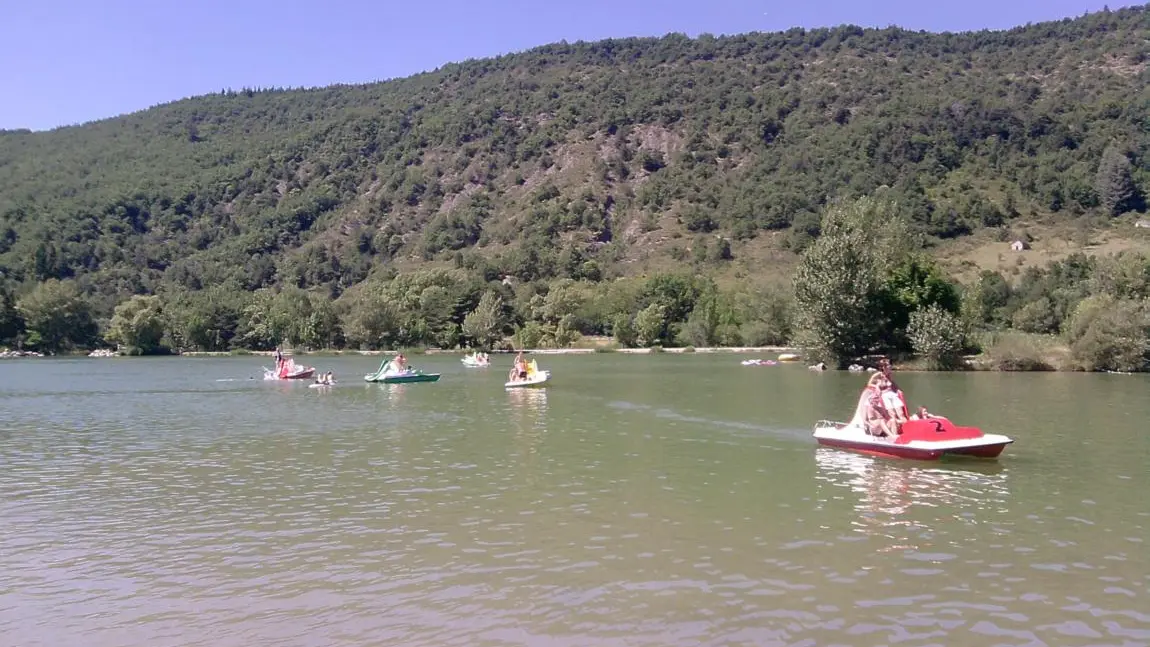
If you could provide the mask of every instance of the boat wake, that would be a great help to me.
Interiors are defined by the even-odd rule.
[[[745,435],[750,436],[770,435],[780,439],[793,440],[808,443],[812,440],[809,431],[803,429],[772,426],[752,423],[686,415],[671,409],[640,404],[624,401],[609,401],[606,406],[615,409],[630,411],[639,411],[651,413],[657,418],[751,433]]]

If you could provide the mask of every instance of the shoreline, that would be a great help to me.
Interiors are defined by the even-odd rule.
[[[798,348],[778,346],[764,347],[692,347],[670,348],[607,348],[603,347],[550,349],[546,348],[522,350],[525,354],[547,355],[624,354],[739,354],[767,354],[800,353]],[[345,355],[368,356],[393,356],[403,351],[391,350],[345,350],[325,349],[323,350],[293,350],[284,354],[290,356],[338,356]],[[172,356],[185,357],[274,356],[274,351],[245,351],[191,351]],[[412,355],[464,355],[475,351],[471,349],[426,349],[421,351],[409,350],[405,351]],[[487,354],[496,355],[512,355],[519,351],[509,350],[491,350]]]
[[[565,355],[621,354],[629,355],[673,354],[678,355],[702,354],[751,355],[776,355],[770,358],[783,364],[804,365],[800,349],[783,346],[747,347],[609,348],[523,349],[526,354],[557,356]],[[1145,372],[1128,372],[1107,370],[1087,371],[1072,368],[1044,366],[1026,369],[1006,369],[994,367],[985,354],[964,357],[964,367],[950,370],[932,370],[923,368],[914,362],[896,365],[894,369],[901,373],[1070,373],[1122,375],[1141,375]],[[241,351],[191,351],[186,353],[148,356],[106,355],[90,355],[86,352],[66,353],[51,355],[27,354],[23,355],[7,354],[0,355],[0,360],[35,359],[61,359],[148,358],[167,357],[172,358],[267,357],[274,357],[275,351]],[[315,357],[354,356],[369,357],[394,356],[403,351],[387,350],[300,350],[287,352],[286,356],[310,356]],[[420,350],[406,349],[408,355],[451,355],[460,356],[474,351],[461,349],[430,349]],[[492,355],[512,355],[519,351],[509,350],[487,351]],[[793,353],[799,356],[795,359],[777,360],[778,354]],[[824,372],[848,372],[827,368]]]

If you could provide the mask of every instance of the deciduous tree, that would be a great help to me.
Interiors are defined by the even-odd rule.
[[[505,323],[502,298],[491,291],[483,293],[477,308],[466,315],[462,327],[462,334],[471,339],[478,348],[488,350],[492,348],[494,344],[502,338]]]
[[[1119,215],[1131,206],[1137,192],[1132,176],[1132,167],[1129,159],[1124,152],[1116,143],[1112,142],[1104,151],[1095,178],[1095,188],[1101,208],[1109,215]]]
[[[136,295],[116,306],[107,335],[107,339],[122,346],[129,354],[153,354],[162,350],[162,344],[166,329],[166,323],[160,297]]]
[[[897,205],[885,200],[864,197],[856,201],[833,203],[824,213],[821,226],[822,234],[803,254],[793,282],[796,312],[796,340],[812,359],[839,366],[877,349],[889,324],[888,314],[883,311],[884,288],[887,276],[896,259],[905,256],[907,238],[904,224],[897,219]]]
[[[51,279],[39,284],[17,302],[17,310],[24,322],[28,333],[28,345],[51,352],[87,347],[95,341],[98,330],[91,313],[90,305],[74,282]]]

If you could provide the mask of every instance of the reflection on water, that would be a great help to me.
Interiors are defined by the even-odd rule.
[[[404,400],[410,386],[406,384],[388,383],[366,383],[365,386],[368,390],[373,390],[382,392],[387,401],[393,404],[401,404]]]
[[[1010,462],[917,463],[878,458],[821,447],[815,452],[817,503],[829,512],[845,503],[853,511],[849,528],[861,541],[857,544],[843,536],[838,550],[851,545],[863,572],[873,573],[891,586],[884,596],[881,587],[869,587],[855,605],[892,608],[883,615],[904,631],[913,627],[928,629],[943,644],[1082,645],[1150,645],[1150,613],[1145,612],[1150,585],[1150,568],[1141,549],[1142,540],[1117,542],[1104,540],[1112,525],[1143,528],[1144,520],[1127,523],[1109,514],[1104,527],[1089,512],[1061,512],[1081,501],[1096,506],[1094,499],[1051,498],[1047,493],[1020,493],[1029,475],[1011,467]],[[1116,506],[1129,499],[1114,491]]]
[[[514,388],[507,390],[509,401],[514,408],[526,411],[531,411],[536,414],[541,416],[546,414],[547,404],[547,390],[543,388]]]
[[[847,489],[858,498],[854,505],[857,517],[852,521],[853,531],[884,538],[886,545],[882,550],[900,549],[917,549],[916,539],[930,533],[932,524],[939,521],[928,513],[924,515],[913,515],[915,507],[931,510],[946,510],[948,515],[960,518],[973,515],[979,511],[1005,504],[1009,496],[1007,473],[1000,463],[969,463],[966,468],[945,464],[928,464],[880,458],[829,448],[820,448],[815,451],[815,462],[819,469],[816,479],[821,484]],[[824,497],[835,496],[825,492]]]
[[[510,407],[510,416],[514,423],[516,445],[522,461],[521,465],[525,482],[530,486],[536,485],[539,478],[538,454],[547,428],[547,389],[530,389],[520,388],[507,390]]]

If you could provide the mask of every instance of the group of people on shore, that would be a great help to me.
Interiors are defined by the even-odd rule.
[[[863,426],[868,434],[879,437],[896,438],[901,432],[902,423],[912,419],[924,419],[931,416],[924,407],[919,407],[917,414],[910,415],[904,395],[893,378],[891,363],[886,357],[879,360],[877,370],[870,376],[864,389],[860,404],[863,414]]]

